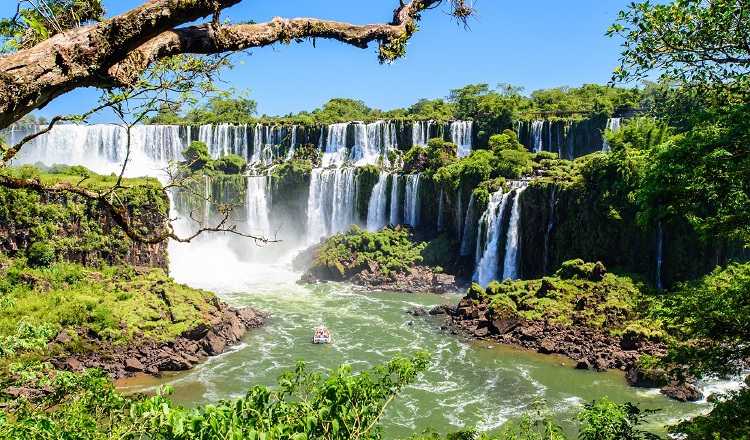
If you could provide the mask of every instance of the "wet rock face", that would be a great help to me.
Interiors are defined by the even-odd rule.
[[[383,275],[377,266],[363,269],[343,281],[372,290],[413,293],[411,292],[448,293],[458,292],[455,276],[436,272],[432,268],[425,266],[418,266],[411,268],[409,272],[401,272],[389,275]],[[298,280],[297,284],[315,284],[333,278],[326,274],[318,274],[308,271]]]
[[[229,346],[241,340],[250,329],[260,327],[267,315],[251,308],[237,309],[218,302],[218,307],[206,322],[184,332],[170,341],[163,342],[141,341],[134,343],[127,347],[109,345],[95,339],[84,329],[78,329],[79,336],[89,338],[91,343],[102,348],[85,356],[52,359],[52,363],[58,368],[73,371],[82,371],[88,368],[101,368],[114,379],[124,378],[137,373],[145,373],[158,376],[165,371],[181,371],[188,370],[206,357],[220,354]]]
[[[611,336],[606,330],[588,328],[580,325],[554,323],[544,320],[528,320],[518,317],[494,317],[487,314],[487,305],[467,297],[461,300],[455,308],[438,306],[441,313],[447,313],[448,327],[459,333],[482,339],[503,343],[516,345],[545,354],[563,355],[577,362],[576,368],[603,371],[609,369],[619,369],[627,372],[627,378],[632,386],[656,387],[655,379],[636,368],[634,363],[644,354],[658,356],[666,354],[666,344],[649,341],[622,340]],[[682,387],[675,391],[669,390],[676,398],[695,398],[694,389]],[[434,309],[430,314],[437,313]]]
[[[704,394],[694,385],[689,383],[671,382],[671,383],[661,388],[660,392],[664,395],[682,402],[694,402],[702,399]]]

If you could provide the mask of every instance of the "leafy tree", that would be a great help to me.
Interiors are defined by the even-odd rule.
[[[238,155],[230,154],[213,161],[213,165],[214,169],[223,173],[231,175],[234,174],[240,174],[245,168],[247,164],[246,160]]]
[[[748,93],[748,74],[750,70],[750,48],[747,44],[747,30],[750,25],[750,13],[744,0],[678,0],[665,4],[647,2],[631,3],[628,9],[619,13],[617,21],[609,28],[608,35],[624,38],[620,67],[614,71],[613,80],[626,81],[641,79],[654,70],[661,71],[661,77],[691,87],[697,87],[699,91],[728,90],[746,98]]]
[[[253,117],[257,112],[257,102],[244,96],[246,92],[243,92],[236,97],[220,96],[210,98],[206,103],[199,107],[191,109],[188,113],[186,118],[188,122],[195,124],[239,123],[244,123],[253,121]]]
[[[648,439],[659,439],[660,437],[635,428],[643,419],[648,412],[644,413],[637,407],[630,403],[620,404],[614,403],[604,398],[589,404],[585,404],[583,410],[576,416],[581,424],[579,440],[625,440]]]
[[[198,141],[192,141],[190,145],[184,150],[181,153],[187,162],[187,166],[194,172],[202,169],[207,163],[211,161],[207,146],[204,142]]]
[[[414,119],[423,120],[447,120],[454,119],[453,106],[442,99],[428,100],[423,98],[419,100],[406,111],[406,115]]]
[[[312,114],[327,123],[338,123],[352,121],[363,121],[371,119],[372,109],[366,106],[363,101],[346,98],[335,98],[322,105],[322,109],[316,109]]]

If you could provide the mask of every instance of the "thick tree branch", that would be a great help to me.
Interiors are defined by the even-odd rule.
[[[93,25],[76,28],[56,35],[30,48],[0,58],[0,129],[5,128],[32,110],[43,107],[54,98],[79,87],[92,87],[105,88],[133,84],[139,75],[153,62],[161,58],[181,53],[212,54],[265,46],[278,42],[286,43],[305,38],[328,38],[362,48],[374,41],[380,42],[382,48],[395,42],[402,44],[413,34],[420,11],[436,6],[445,0],[413,0],[396,8],[391,23],[358,26],[345,23],[306,18],[288,19],[276,18],[264,24],[221,26],[214,21],[197,26],[175,29],[180,26],[240,2],[242,0],[152,0],[126,13]]]

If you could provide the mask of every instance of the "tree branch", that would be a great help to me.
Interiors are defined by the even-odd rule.
[[[390,60],[402,55],[403,46],[416,30],[415,22],[420,19],[420,12],[440,4],[445,0],[415,0],[399,6],[394,12],[392,22],[385,24],[358,25],[310,18],[283,19],[277,18],[262,24],[223,26],[210,22],[200,25],[177,29],[175,27],[213,14],[242,0],[152,0],[139,7],[103,22],[62,32],[30,48],[0,58],[0,129],[5,128],[32,110],[43,107],[53,99],[67,92],[80,87],[107,88],[134,84],[142,72],[158,59],[181,53],[211,54],[267,46],[276,42],[288,43],[303,38],[326,38],[364,49],[370,42],[377,41],[381,44],[381,60]],[[398,45],[397,50],[384,52],[391,44]]]

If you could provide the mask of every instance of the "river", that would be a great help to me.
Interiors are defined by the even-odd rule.
[[[404,313],[416,307],[428,308],[446,301],[458,302],[460,295],[411,294],[359,291],[346,284],[334,283],[305,286],[295,284],[300,275],[290,270],[290,257],[269,265],[239,261],[229,244],[233,237],[215,237],[188,244],[170,244],[170,270],[176,281],[215,292],[230,305],[254,307],[272,314],[263,328],[251,331],[243,341],[222,355],[208,359],[192,370],[161,379],[141,378],[121,382],[120,390],[152,393],[159,384],[174,386],[174,401],[180,405],[193,406],[241,396],[254,385],[275,386],[277,377],[283,370],[292,370],[297,359],[307,360],[309,370],[324,372],[346,362],[356,371],[385,363],[398,353],[409,355],[420,349],[430,351],[432,359],[429,369],[416,383],[406,389],[387,410],[382,421],[386,438],[404,438],[432,426],[442,433],[471,426],[496,432],[506,420],[519,418],[524,411],[530,411],[535,399],[544,399],[568,433],[575,433],[574,415],[581,404],[604,396],[619,403],[630,401],[645,409],[662,409],[648,420],[650,429],[663,434],[662,425],[709,410],[706,403],[680,403],[661,396],[657,391],[629,388],[621,372],[600,373],[574,369],[574,362],[562,357],[543,355],[511,347],[477,341],[469,341],[441,329],[442,321],[433,317],[417,317]],[[312,345],[311,339],[313,328],[323,324],[331,330],[334,341],[329,345]],[[715,382],[711,386],[723,387],[732,384]]]

